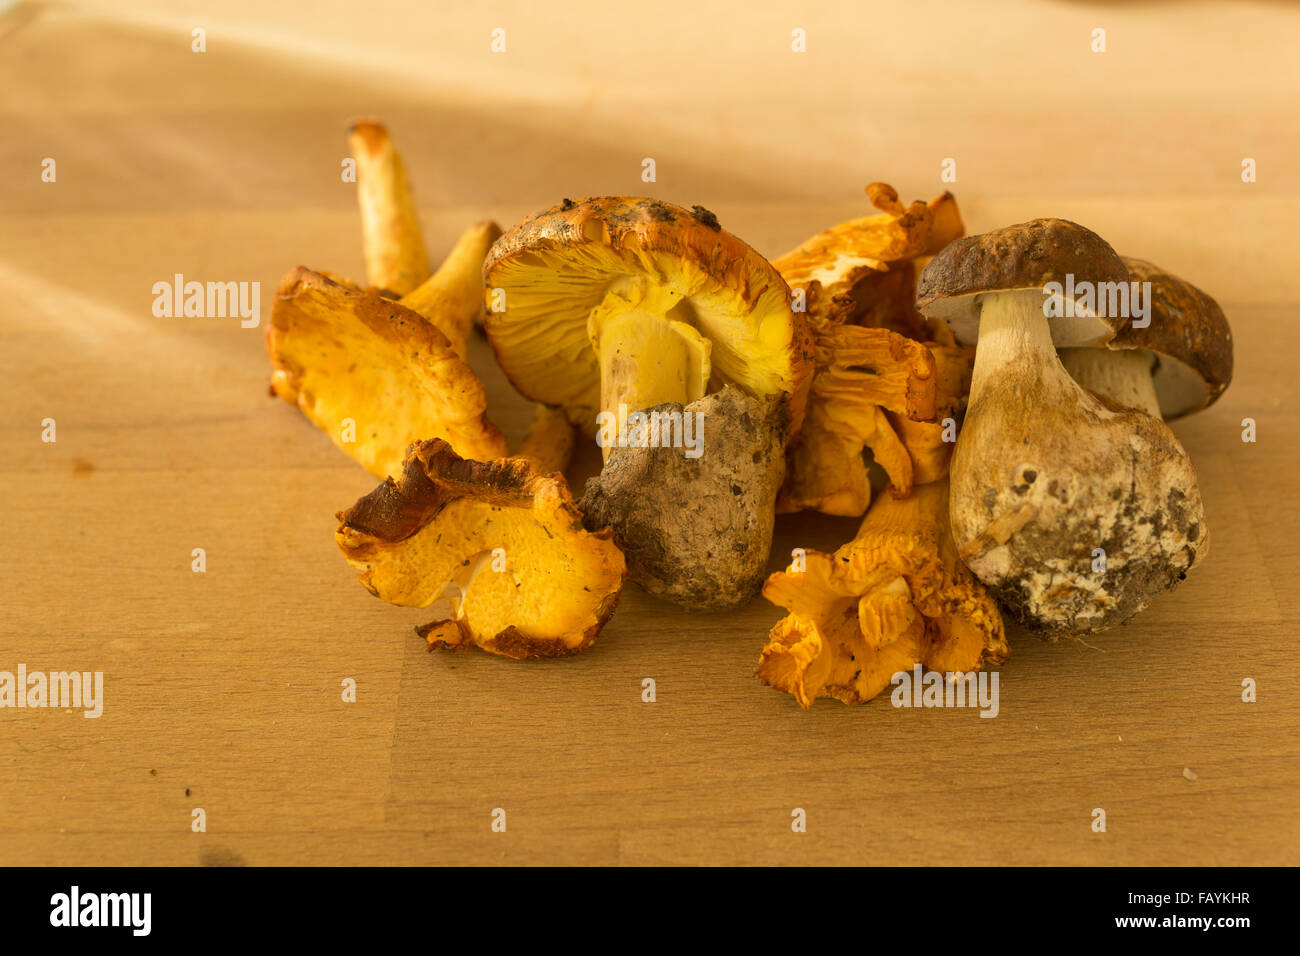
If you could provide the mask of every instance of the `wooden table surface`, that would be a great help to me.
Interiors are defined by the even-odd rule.
[[[1300,862],[1297,446],[1300,160],[1297,11],[1283,4],[1008,4],[1005,10],[830,4],[809,12],[756,14],[663,3],[625,20],[599,6],[452,5],[413,24],[388,2],[318,13],[236,2],[209,9],[146,3],[128,23],[83,6],[23,6],[0,17],[0,490],[5,504],[0,669],[103,671],[103,716],[58,709],[0,709],[0,864],[865,863],[1295,864]],[[862,186],[883,178],[910,200],[941,192],[940,161],[957,159],[956,193],[970,232],[1049,214],[1085,222],[1125,253],[1151,258],[1216,295],[1235,327],[1236,382],[1213,409],[1173,426],[1198,468],[1214,545],[1204,565],[1126,628],[1052,646],[1014,630],[997,716],[820,701],[808,712],[753,678],[758,652],[780,611],[760,599],[741,612],[712,617],[657,603],[629,585],[616,616],[589,651],[572,660],[521,664],[480,653],[429,654],[411,628],[428,613],[390,607],[362,590],[333,543],[334,515],[374,484],[287,404],[268,397],[263,332],[229,319],[155,319],[151,285],[172,278],[260,282],[264,318],[279,275],[298,264],[362,276],[354,187],[339,181],[348,119],[370,113],[388,121],[412,171],[431,253],[440,256],[465,224],[488,215],[507,225],[563,196],[642,192],[715,210],[724,225],[770,255],[866,207]],[[852,535],[855,521],[804,515],[780,519],[773,567],[796,546],[831,549]],[[477,338],[470,358],[488,385],[492,417],[516,440],[528,416]],[[508,53],[491,55],[489,31],[508,30]],[[794,27],[807,29],[808,53],[790,51]],[[191,52],[191,29],[207,29],[207,52]],[[1107,52],[1090,52],[1093,28],[1106,29]],[[657,182],[641,182],[642,158],[656,159]],[[807,811],[807,833],[791,832],[793,808]],[[42,158],[56,159],[57,181],[41,182]],[[1256,159],[1258,182],[1242,183],[1244,157]],[[191,571],[192,548],[206,549],[206,573]],[[657,681],[657,702],[641,702],[644,677]],[[507,810],[506,833],[491,832],[493,809]],[[1243,678],[1257,682],[1258,702],[1241,701]],[[40,440],[44,418],[56,419],[57,442]],[[1107,832],[1091,830],[1096,807],[1107,811]],[[356,703],[341,700],[344,679],[356,680]],[[1259,440],[1240,439],[1248,416]]]

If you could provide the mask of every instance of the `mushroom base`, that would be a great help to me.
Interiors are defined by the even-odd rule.
[[[775,502],[785,471],[784,438],[790,424],[784,401],[756,399],[730,386],[689,405],[665,404],[646,411],[671,416],[702,412],[703,432],[698,458],[685,455],[683,447],[613,447],[602,474],[588,481],[579,505],[588,529],[613,528],[615,541],[625,553],[629,577],[654,596],[689,608],[721,610],[743,606],[757,594],[765,576],[774,526]]]
[[[953,537],[963,560],[1020,621],[1052,635],[1089,632],[1120,624],[1144,608],[1157,593],[1175,586],[1207,553],[1208,535],[1195,475],[1185,451],[1163,422],[1144,413],[1103,403],[1074,382],[1059,363],[1035,296],[990,295],[984,305],[970,406],[952,458],[950,507]]]

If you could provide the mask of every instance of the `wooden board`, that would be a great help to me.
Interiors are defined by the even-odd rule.
[[[128,24],[80,7],[23,7],[0,18],[0,492],[5,503],[0,669],[103,671],[106,697],[98,720],[60,709],[0,709],[0,864],[863,863],[1295,864],[1300,861],[1296,620],[1300,613],[1296,415],[1300,279],[1291,224],[1299,219],[1297,13],[1284,5],[1007,5],[1007,10],[830,4],[807,16],[808,53],[791,53],[791,16],[655,4],[653,17],[580,4],[558,18],[523,5],[456,5],[412,17],[383,2],[359,25],[354,11],[235,3],[205,21],[145,3]],[[998,715],[820,702],[808,712],[753,678],[758,650],[780,612],[760,599],[736,615],[689,614],[628,588],[616,617],[590,651],[572,660],[525,665],[477,653],[429,655],[411,629],[428,614],[386,606],[360,588],[333,543],[334,515],[374,484],[287,404],[269,397],[262,332],[229,319],[155,319],[151,286],[172,277],[261,283],[264,316],[278,276],[297,264],[362,275],[355,194],[339,177],[348,119],[371,113],[389,122],[415,179],[431,254],[442,255],[464,224],[487,215],[507,224],[563,196],[640,192],[712,208],[727,227],[774,256],[825,225],[865,211],[864,184],[884,178],[910,199],[941,192],[940,161],[957,159],[956,193],[971,232],[1046,214],[1084,221],[1124,252],[1152,258],[1218,296],[1235,327],[1237,380],[1213,410],[1174,425],[1199,470],[1214,546],[1205,564],[1128,628],[1052,646],[1014,631]],[[797,515],[780,519],[773,568],[797,546],[831,549],[852,535],[854,521]],[[528,416],[478,339],[470,357],[488,385],[492,417],[516,440]],[[493,59],[488,31],[507,28],[511,52]],[[207,27],[207,53],[190,51],[192,27]],[[1089,51],[1092,28],[1107,29],[1107,53]],[[1241,182],[1242,157],[1257,160],[1258,183]],[[40,181],[42,158],[57,160],[57,182]],[[206,573],[191,572],[192,548],[206,549]],[[807,811],[807,833],[791,832],[793,808]],[[1258,702],[1242,702],[1242,679],[1257,681]],[[491,832],[493,809],[507,810],[507,832]],[[657,681],[656,703],[641,702],[644,677]],[[656,159],[657,182],[642,182],[643,158]],[[57,421],[57,442],[41,442],[44,418]],[[1257,442],[1240,440],[1245,417],[1256,420]],[[1090,828],[1096,807],[1107,810],[1107,833]],[[206,811],[206,833],[191,832],[193,809]],[[344,679],[357,681],[356,703],[340,699]]]

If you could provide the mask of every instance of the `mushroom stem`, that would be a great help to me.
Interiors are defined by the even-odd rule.
[[[481,270],[487,251],[502,232],[495,222],[485,220],[474,224],[463,232],[442,264],[435,273],[401,298],[401,304],[427,317],[447,338],[456,354],[462,358],[466,356],[467,340],[475,316],[483,310],[483,300]]]
[[[1056,353],[1047,319],[1041,309],[1042,297],[1035,292],[990,293],[982,298],[978,342],[972,374],[970,398],[973,405],[1001,377],[1008,366],[1024,368],[1042,364],[1044,372],[1055,368],[1060,374],[1049,377],[1072,385],[1056,358]]]
[[[666,403],[687,405],[703,397],[707,392],[711,372],[710,343],[691,324],[668,317],[666,309],[656,307],[656,303],[637,297],[631,300],[612,292],[589,317],[588,332],[598,357],[601,377],[601,396],[602,422],[617,427],[617,434],[625,435],[628,414]],[[605,441],[602,451],[607,460],[612,444]]]
[[[411,188],[403,163],[383,125],[372,120],[359,120],[349,129],[349,140],[357,166],[357,190],[362,222],[367,279],[372,285],[403,295],[414,289],[431,274]]]
[[[1062,366],[1079,385],[1094,393],[1125,407],[1140,409],[1155,418],[1161,418],[1161,413],[1152,375],[1152,359],[1151,354],[1141,349],[1113,350],[1102,348],[1065,348],[1058,353]]]

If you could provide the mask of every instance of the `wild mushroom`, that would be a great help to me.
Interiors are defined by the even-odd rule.
[[[783,512],[809,508],[832,514],[860,516],[871,501],[868,454],[888,475],[892,493],[906,497],[913,483],[912,460],[899,434],[900,422],[932,421],[936,412],[933,358],[918,340],[931,337],[925,321],[913,306],[917,263],[962,234],[963,225],[951,193],[903,207],[891,186],[873,182],[866,191],[881,214],[843,222],[814,236],[773,262],[793,289],[803,290],[814,339],[816,362],[805,425],[788,450],[787,476],[777,506]],[[914,444],[921,431],[910,428]]]
[[[789,291],[779,274],[758,253],[722,229],[708,210],[693,211],[650,199],[611,197],[564,202],[514,227],[494,245],[483,268],[489,308],[484,326],[501,366],[513,384],[530,399],[563,409],[584,434],[596,436],[599,430],[610,474],[588,486],[582,506],[598,523],[611,522],[618,544],[633,553],[630,575],[654,594],[695,607],[732,607],[751,598],[769,554],[771,522],[745,523],[745,516],[772,511],[775,487],[768,491],[771,457],[783,460],[785,436],[801,423],[807,388],[809,345],[803,319],[790,311]],[[691,492],[718,503],[731,494],[730,504],[682,528],[668,511],[686,495],[686,484],[641,487],[633,496],[633,475],[657,474],[669,483],[687,482]],[[693,456],[685,445],[698,420],[687,413],[705,411],[705,446]],[[734,396],[701,406],[694,404],[731,384],[750,401]],[[774,435],[770,423],[781,420],[782,430]],[[631,514],[632,503],[649,513]]]
[[[919,419],[890,410],[887,416],[898,441],[905,449],[910,460],[912,479],[918,485],[935,481],[947,474],[951,454],[956,437],[956,426],[964,414],[968,399],[975,352],[974,347],[951,344],[950,332],[940,323],[941,329],[935,331],[941,340],[924,343],[934,363],[934,415],[928,419]]]
[[[1146,412],[1105,403],[1078,385],[1062,367],[1055,348],[1105,344],[1115,338],[1129,318],[1110,314],[1109,300],[1130,279],[1125,265],[1106,242],[1083,226],[1057,219],[1042,219],[954,242],[933,258],[921,274],[916,304],[926,315],[945,319],[961,342],[978,341],[967,413],[950,467],[952,532],[967,565],[1022,621],[1052,633],[1091,631],[1122,623],[1146,606],[1154,595],[1177,584],[1204,554],[1207,540],[1200,496],[1188,456],[1165,424]]]
[[[539,403],[535,407],[533,419],[514,457],[526,459],[539,474],[546,474],[563,471],[569,464],[574,448],[574,428],[563,411]]]
[[[963,234],[964,229],[954,196],[947,192],[927,202],[916,201],[904,207],[893,187],[876,181],[865,188],[869,199],[880,212],[875,215],[848,220],[818,233],[772,262],[791,287],[805,292],[808,321],[814,332],[828,326],[850,324],[887,328],[913,338],[921,338],[923,328],[912,308],[916,274],[915,259],[933,254]]]
[[[867,512],[856,537],[832,555],[809,550],[802,564],[772,575],[762,589],[765,598],[790,612],[772,630],[761,654],[758,675],[765,683],[792,694],[807,709],[817,697],[830,696],[849,704],[867,701],[889,686],[893,675],[918,665],[956,677],[1005,660],[1009,652],[997,605],[959,560],[948,527],[948,484],[942,480],[915,488],[909,497],[880,496]]]
[[[899,439],[886,414],[886,409],[907,420],[929,420],[935,416],[935,363],[927,346],[884,329],[844,325],[823,329],[816,334],[816,368],[803,430],[790,442],[786,477],[777,508],[783,512],[812,508],[827,514],[857,516],[866,511],[871,499],[868,463],[863,454],[868,449],[887,475],[894,493],[905,498],[913,485],[913,464],[905,445]]]
[[[273,368],[272,391],[300,410],[346,453],[378,478],[399,472],[406,447],[413,441],[444,437],[464,457],[486,461],[506,456],[505,436],[487,419],[484,387],[444,335],[424,316],[373,291],[363,291],[299,266],[282,278],[265,336]]]
[[[1200,289],[1145,260],[1123,256],[1132,284],[1129,294],[1149,283],[1148,313],[1142,326],[1126,324],[1102,347],[1061,349],[1058,353],[1063,366],[1081,386],[1119,405],[1140,409],[1166,421],[1195,412],[1215,402],[1231,381],[1233,366],[1232,332],[1219,304]]]
[[[687,405],[663,404],[648,410],[650,421],[696,420],[700,457],[694,458],[673,447],[632,444],[615,446],[601,473],[588,481],[578,505],[590,527],[613,526],[628,563],[629,576],[654,595],[686,607],[720,609],[744,605],[758,592],[765,574],[775,520],[774,501],[784,474],[784,443],[789,417],[781,403],[756,398],[731,385]]]
[[[358,120],[349,128],[349,141],[356,164],[358,201],[361,212],[367,279],[372,286],[391,291],[399,296],[410,293],[429,277],[430,271],[410,185],[401,159],[385,127],[374,120]]]
[[[481,268],[489,249],[502,232],[494,221],[485,220],[476,223],[464,231],[446,258],[434,274],[400,299],[401,304],[426,317],[444,334],[458,356],[465,358],[469,332],[483,311]]]
[[[588,533],[561,476],[540,474],[523,458],[484,462],[469,461],[457,456],[443,440],[414,443],[398,480],[390,478],[339,516],[337,543],[367,589],[384,600],[402,606],[427,607],[444,598],[451,603],[450,614],[417,629],[432,649],[476,647],[515,659],[566,656],[586,649],[615,611],[625,572],[625,563],[608,530]]]

